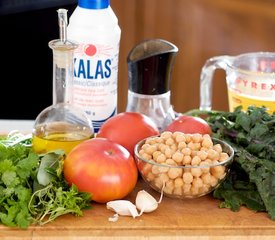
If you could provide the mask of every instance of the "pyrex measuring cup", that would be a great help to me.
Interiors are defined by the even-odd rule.
[[[248,106],[252,105],[260,107],[264,105],[271,114],[275,109],[275,52],[253,52],[251,53],[247,53],[236,56],[218,56],[208,59],[202,69],[200,79],[200,110],[211,110],[212,104],[212,83],[214,71],[217,69],[221,69],[225,70],[229,105],[229,110],[233,111],[235,107],[242,105],[244,110],[248,108]]]

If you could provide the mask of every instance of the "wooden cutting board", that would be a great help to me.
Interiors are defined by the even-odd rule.
[[[106,208],[106,204],[100,204],[92,202],[92,209],[84,210],[84,217],[77,217],[70,215],[60,217],[53,222],[42,226],[31,226],[25,230],[14,228],[9,228],[0,224],[0,239],[33,239],[37,240],[42,239],[109,239],[191,239],[254,239],[275,239],[275,222],[270,219],[266,213],[255,213],[244,207],[238,212],[233,212],[228,209],[220,209],[218,206],[219,202],[210,195],[195,199],[191,199],[181,200],[164,197],[158,208],[155,212],[143,214],[142,216],[135,218],[122,216],[115,222],[111,222],[107,219],[115,214]],[[137,191],[144,189],[154,196],[158,201],[160,194],[152,190],[140,179],[135,189],[127,198],[134,203]]]

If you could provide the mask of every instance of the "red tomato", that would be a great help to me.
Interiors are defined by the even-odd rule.
[[[74,184],[78,187],[79,191],[84,191],[92,194],[92,200],[101,203],[105,203],[112,200],[123,198],[133,190],[137,182],[138,176],[138,171],[133,156],[122,146],[114,142],[104,138],[92,138],[94,139],[87,140],[81,143],[71,150],[71,151],[67,156],[64,162],[64,177],[69,184]]]
[[[211,135],[211,128],[207,122],[203,119],[199,117],[190,116],[184,115],[180,115],[171,123],[167,126],[166,131],[170,131],[172,132],[179,131],[181,132],[193,134],[194,133],[207,134]]]
[[[126,148],[134,156],[134,148],[137,143],[144,138],[149,137],[155,135],[159,135],[159,131],[155,123],[152,119],[147,116],[140,113],[134,112],[122,112],[110,118],[105,122],[103,124],[99,130],[97,137],[103,137],[111,140],[120,144]]]

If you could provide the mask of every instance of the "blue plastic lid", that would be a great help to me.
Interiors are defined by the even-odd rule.
[[[83,8],[90,9],[101,9],[108,8],[108,7],[110,4],[110,0],[79,0],[78,2],[78,6]]]

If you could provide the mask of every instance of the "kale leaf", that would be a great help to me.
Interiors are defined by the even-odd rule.
[[[235,154],[234,159],[230,173],[226,180],[212,193],[214,197],[223,200],[219,207],[224,207],[229,208],[233,211],[238,211],[242,205],[244,205],[254,211],[266,211],[272,220],[275,220],[275,113],[269,114],[264,107],[258,107],[250,106],[247,111],[243,111],[241,107],[236,108],[233,112],[213,111],[206,111],[194,110],[187,113],[198,117],[203,115],[205,119],[211,127],[213,136],[229,143],[234,148]]]

